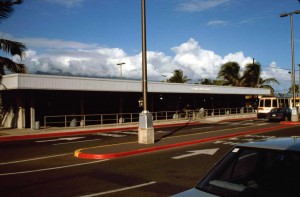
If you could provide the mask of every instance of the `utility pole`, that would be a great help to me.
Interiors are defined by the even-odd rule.
[[[147,73],[147,57],[146,36],[146,5],[145,0],[141,0],[142,10],[142,82],[143,102],[143,110],[139,115],[139,119],[138,138],[138,142],[142,144],[153,144],[154,142],[154,131],[153,124],[152,115],[147,109],[147,94],[148,90]]]

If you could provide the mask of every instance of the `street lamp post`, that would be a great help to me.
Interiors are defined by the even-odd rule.
[[[126,63],[124,62],[120,63],[116,64],[119,66],[120,66],[120,78],[122,78],[122,66]]]
[[[147,107],[147,94],[148,90],[147,73],[147,67],[146,36],[146,8],[145,10],[146,5],[145,0],[141,0],[142,14],[142,82],[143,102],[143,110],[139,115],[139,119],[138,138],[138,142],[142,144],[153,144],[154,142],[154,130],[153,125],[152,114],[148,112]]]
[[[298,111],[300,114],[300,64],[298,64],[299,68],[299,75],[298,88]]]
[[[300,10],[295,10],[297,11],[286,13],[282,13],[281,12],[280,17],[285,17],[290,16],[290,24],[291,40],[291,44],[292,62],[292,85],[293,101],[293,105],[291,121],[298,121],[298,116],[297,111],[295,105],[295,100],[296,102],[295,95],[295,71],[294,54],[294,40],[293,23],[293,14],[300,14]]]

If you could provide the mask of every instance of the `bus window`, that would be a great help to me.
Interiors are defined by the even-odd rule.
[[[264,100],[260,100],[259,103],[259,107],[264,107]]]
[[[276,99],[272,100],[272,107],[278,107],[278,105],[276,104],[278,104]]]
[[[265,106],[263,107],[271,107],[271,100],[269,99],[265,99]]]

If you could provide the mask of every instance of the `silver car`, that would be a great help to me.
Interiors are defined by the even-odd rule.
[[[234,197],[277,196],[282,196],[286,197],[291,196],[300,196],[300,137],[290,137],[288,138],[278,138],[240,144],[236,146],[224,156],[200,182],[197,186],[187,191],[174,195],[174,197],[192,197],[196,196],[205,197],[213,197],[217,196],[230,197]]]

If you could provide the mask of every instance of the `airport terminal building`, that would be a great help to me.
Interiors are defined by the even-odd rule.
[[[43,117],[53,115],[90,114],[95,114],[138,113],[143,111],[138,102],[142,100],[142,83],[138,80],[128,80],[97,78],[73,77],[46,75],[24,74],[12,74],[3,76],[1,87],[1,95],[2,125],[6,127],[25,128],[33,128],[35,121],[41,121],[41,126],[43,123]],[[185,108],[196,109],[203,108],[207,109],[220,108],[225,108],[246,107],[246,96],[270,95],[270,89],[223,86],[204,85],[196,84],[183,84],[160,82],[154,82],[148,81],[148,109],[150,112],[165,111],[174,111],[181,110]]]

